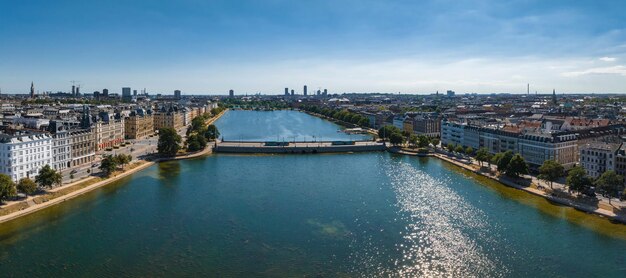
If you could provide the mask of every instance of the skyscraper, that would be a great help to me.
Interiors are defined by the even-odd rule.
[[[307,96],[307,86],[305,85],[304,84],[303,91],[304,96]]]
[[[133,90],[133,96],[135,96],[136,98],[137,94],[137,90]]]
[[[234,97],[234,90],[230,89],[229,92],[229,97],[232,97],[230,98]]]
[[[132,100],[131,92],[131,88],[129,87],[123,87],[122,90],[122,100],[124,101],[128,101]]]
[[[291,89],[291,95],[295,95],[295,90]]]
[[[328,93],[327,89],[324,89],[323,94],[323,95],[327,95]]]
[[[283,94],[288,95],[289,95],[289,89],[287,88],[284,89],[285,93]]]
[[[31,82],[30,93],[30,97],[33,98],[35,97],[34,84],[34,82]]]
[[[554,105],[557,105],[557,99],[555,89],[553,89],[552,101]]]
[[[181,99],[181,91],[179,90],[175,90],[174,93],[174,97],[177,99]]]
[[[74,85],[72,85],[71,90],[71,94],[72,96],[76,96],[76,86]]]
[[[109,94],[108,88],[107,90],[106,88],[102,90],[102,93],[105,98],[106,98],[110,95]]]

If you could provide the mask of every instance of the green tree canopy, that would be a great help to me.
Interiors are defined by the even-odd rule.
[[[515,154],[511,159],[505,171],[505,174],[512,177],[518,177],[523,174],[528,174],[528,166],[525,161],[523,157],[519,154]]]
[[[418,138],[418,147],[423,148],[428,147],[430,141],[428,137],[424,135],[419,135]]]
[[[464,149],[466,150],[464,150],[467,155],[469,155],[473,154],[474,150],[471,146],[469,146]]]
[[[398,128],[394,126],[390,125],[385,125],[378,130],[378,137],[386,140],[391,138],[391,135],[395,133],[398,133],[401,137],[402,135],[402,131]]]
[[[215,125],[212,124],[207,127],[207,128],[204,135],[207,140],[215,140],[220,137],[220,133],[218,129]]]
[[[197,134],[191,134],[187,139],[187,151],[192,152],[203,150],[206,147],[207,141],[205,137]]]
[[[411,135],[410,136],[408,141],[411,147],[414,148],[418,146],[418,140],[419,140],[417,135],[413,134]]]
[[[580,166],[576,166],[569,170],[568,176],[566,178],[566,184],[570,190],[577,192],[581,192],[593,185],[591,178],[587,176],[586,172],[584,168]]]
[[[31,195],[35,193],[37,190],[37,184],[32,180],[31,179],[26,177],[19,180],[18,184],[16,186],[17,191],[18,191],[27,195]]]
[[[60,185],[62,182],[62,175],[48,165],[44,165],[40,170],[39,173],[36,177],[35,180],[41,187],[48,188],[52,187],[54,185]]]
[[[396,133],[392,133],[389,139],[390,143],[395,146],[401,144],[404,140],[404,138],[400,132],[394,132]]]
[[[455,152],[460,154],[464,152],[464,150],[463,146],[459,145],[457,145],[454,150]]]
[[[476,151],[476,158],[479,162],[481,165],[481,167],[484,162],[489,162],[491,159],[491,155],[488,150],[488,149],[483,147]]]
[[[597,188],[598,188],[602,195],[608,198],[610,204],[611,198],[618,197],[619,193],[624,189],[624,178],[616,173],[614,170],[610,170],[605,172],[596,180],[595,184]]]
[[[117,167],[118,160],[113,156],[111,155],[106,155],[102,160],[100,164],[99,168],[106,177],[108,177],[114,172]]]
[[[508,151],[506,152],[497,153],[497,154],[493,156],[492,161],[493,164],[496,164],[498,172],[505,172],[510,162],[513,157],[513,153],[512,151]]]
[[[182,142],[181,136],[177,134],[176,130],[172,128],[161,128],[159,131],[159,137],[157,147],[158,153],[165,156],[175,156],[180,148],[181,140]]]
[[[435,147],[439,144],[440,140],[438,138],[435,137],[431,138],[431,139],[430,143],[434,145],[432,146],[436,146]]]
[[[554,160],[546,160],[539,168],[539,173],[538,178],[547,182],[549,182],[551,188],[554,181],[558,180],[560,178],[564,175],[564,167],[559,163]]]
[[[16,191],[15,184],[11,178],[11,177],[5,174],[0,174],[0,200],[3,200],[7,198],[12,197],[16,195]]]

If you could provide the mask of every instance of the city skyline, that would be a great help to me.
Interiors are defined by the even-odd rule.
[[[71,80],[80,80],[82,94],[107,88],[120,94],[122,87],[147,88],[149,92],[172,94],[179,89],[185,94],[228,94],[230,89],[240,93],[281,94],[284,87],[293,88],[300,94],[305,83],[311,91],[328,88],[330,93],[354,92],[423,93],[451,90],[461,93],[525,93],[529,82],[531,92],[551,93],[554,88],[559,93],[626,93],[626,17],[620,13],[626,6],[619,1],[592,2],[534,1],[502,3],[487,1],[428,1],[417,4],[406,1],[319,1],[312,3],[281,1],[212,1],[205,3],[186,1],[170,3],[133,2],[51,3],[44,1],[3,2],[0,7],[0,36],[6,43],[0,44],[0,87],[3,93],[28,93],[32,81],[38,91],[69,91]]]

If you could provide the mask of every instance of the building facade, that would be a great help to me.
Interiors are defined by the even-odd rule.
[[[143,109],[139,109],[139,110],[131,112],[130,116],[124,120],[125,130],[124,134],[126,139],[139,139],[147,137],[154,133],[154,119],[152,114],[147,112]]]
[[[39,171],[43,166],[52,164],[52,137],[48,134],[40,132],[17,130],[5,130],[0,136],[0,173],[8,175],[16,182],[23,178],[29,178],[33,179],[38,175]]]

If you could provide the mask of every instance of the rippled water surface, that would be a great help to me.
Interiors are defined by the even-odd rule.
[[[626,228],[569,208],[553,205],[544,200],[465,173],[439,160],[378,153],[356,154],[248,156],[240,155],[214,155],[199,159],[159,164],[122,181],[60,205],[0,226],[0,273],[26,277],[91,276],[325,277],[415,277],[434,276],[471,277],[623,277],[626,272]]]
[[[367,140],[372,138],[368,135],[355,134],[351,135],[339,131],[344,128],[331,122],[301,112],[288,110],[270,111],[243,111],[229,111],[223,116],[216,123],[224,140],[233,141],[307,141],[320,140],[324,141],[345,140]]]

